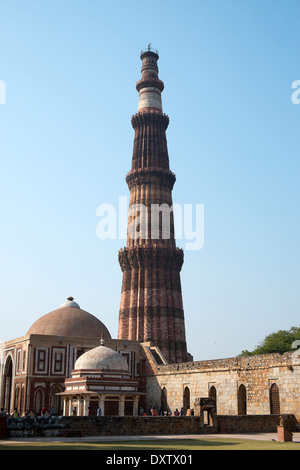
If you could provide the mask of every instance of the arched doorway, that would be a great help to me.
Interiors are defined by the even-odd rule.
[[[34,400],[34,409],[35,413],[39,415],[40,414],[42,409],[45,405],[44,391],[40,388],[35,391]]]
[[[167,390],[164,386],[163,389],[161,391],[161,409],[163,413],[167,411],[168,411],[167,393]]]
[[[270,414],[280,414],[280,404],[279,389],[276,383],[273,383],[270,389]]]
[[[185,416],[186,414],[187,410],[190,409],[190,392],[189,387],[186,386],[184,389],[183,398],[183,410]]]
[[[11,413],[12,410],[11,407],[12,383],[12,374],[13,364],[11,356],[9,356],[6,361],[4,369],[3,382],[4,397],[3,400],[3,408],[4,408],[6,412]]]
[[[50,392],[49,403],[49,409],[54,415],[58,415],[62,414],[63,411],[62,406],[62,398],[60,395],[56,395],[62,391],[58,386],[54,386],[51,390]]]
[[[215,412],[217,415],[217,392],[215,386],[211,386],[209,390],[209,398],[213,399],[215,402]]]
[[[246,397],[246,389],[244,385],[242,383],[239,387],[238,392],[238,415],[245,415],[247,414]]]

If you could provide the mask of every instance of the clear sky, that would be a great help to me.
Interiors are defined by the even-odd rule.
[[[129,196],[125,175],[130,169],[134,136],[130,120],[137,109],[138,95],[134,85],[140,77],[140,51],[150,43],[160,51],[159,74],[164,83],[163,108],[171,119],[167,134],[170,165],[177,178],[173,193],[173,201],[180,204],[205,204],[204,247],[198,251],[186,251],[181,275],[188,347],[195,360],[211,359],[235,356],[245,349],[252,350],[269,333],[299,325],[299,146],[300,105],[292,104],[292,82],[300,79],[299,55],[300,0],[137,0],[43,0],[0,0],[0,80],[6,87],[6,104],[0,104],[1,213],[0,224],[0,261],[1,341],[22,337],[36,319],[58,307],[71,295],[82,307],[102,320],[116,339],[122,275],[118,262],[118,250],[125,244],[124,240],[98,240],[96,207],[103,203],[118,205],[119,196]]]

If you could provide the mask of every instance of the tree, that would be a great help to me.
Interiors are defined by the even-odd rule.
[[[262,354],[274,353],[278,353],[282,354],[293,349],[292,344],[296,341],[300,341],[300,327],[292,327],[288,330],[280,330],[265,337],[265,338],[251,353],[247,350],[242,351],[241,356],[246,356]]]

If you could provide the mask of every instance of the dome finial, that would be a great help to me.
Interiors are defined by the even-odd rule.
[[[104,338],[103,331],[100,338],[100,346],[104,346],[105,343]]]
[[[73,297],[71,296],[69,296],[65,302],[61,305],[61,309],[63,307],[67,307],[76,308],[80,309],[80,306],[75,302]]]

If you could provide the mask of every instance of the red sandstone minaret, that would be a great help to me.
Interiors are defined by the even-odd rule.
[[[123,274],[118,339],[137,340],[141,342],[151,342],[160,348],[168,363],[187,361],[184,315],[181,290],[180,272],[183,262],[183,250],[176,248],[174,233],[173,212],[168,211],[172,206],[172,191],[176,177],[170,170],[166,136],[169,119],[162,111],[161,93],[165,86],[158,76],[157,62],[159,58],[158,52],[149,47],[141,52],[142,67],[141,71],[142,75],[136,86],[139,96],[138,111],[131,120],[135,133],[131,172],[127,174],[126,179],[130,192],[127,246],[119,251],[119,261]],[[156,210],[163,207],[167,208],[166,213],[158,218]],[[158,220],[160,225],[155,224]]]

